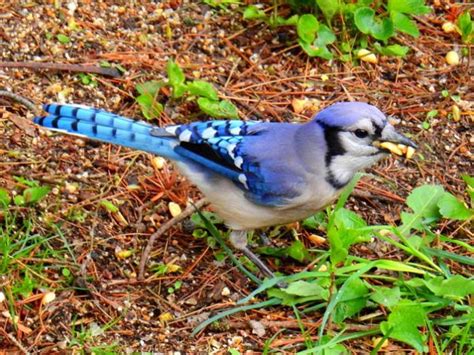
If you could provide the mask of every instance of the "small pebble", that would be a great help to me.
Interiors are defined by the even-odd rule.
[[[366,49],[361,49],[357,52],[357,56],[360,60],[374,64],[376,64],[378,63],[378,59],[375,54]]]
[[[224,296],[229,296],[231,292],[229,288],[228,287],[224,287],[222,290],[221,295]]]
[[[172,217],[176,217],[181,214],[182,210],[180,206],[176,203],[174,202],[170,202],[168,205],[169,210]]]
[[[42,299],[42,304],[47,304],[53,301],[56,297],[55,293],[53,292],[48,292],[46,293],[45,293]]]
[[[445,33],[451,33],[456,31],[456,25],[452,22],[448,21],[448,22],[443,23],[442,28]]]
[[[460,59],[458,53],[455,51],[450,51],[446,54],[445,59],[448,65],[458,65],[460,61]]]

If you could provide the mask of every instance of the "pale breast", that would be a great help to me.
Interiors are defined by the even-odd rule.
[[[337,196],[336,192],[323,180],[323,184],[309,184],[308,188],[303,194],[292,200],[289,206],[274,208],[258,205],[251,202],[244,195],[244,191],[238,187],[231,181],[218,175],[201,170],[199,166],[186,164],[177,162],[177,164],[180,169],[204,194],[216,211],[224,220],[229,227],[236,230],[250,230],[269,226],[289,223],[301,220],[312,215],[333,201]]]

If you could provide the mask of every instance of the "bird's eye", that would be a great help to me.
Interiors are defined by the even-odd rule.
[[[359,138],[364,138],[368,136],[368,132],[366,130],[360,129],[358,129],[354,131],[354,134]]]

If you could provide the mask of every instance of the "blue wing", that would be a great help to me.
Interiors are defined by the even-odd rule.
[[[299,127],[292,124],[266,123],[251,121],[220,121],[197,122],[189,124],[170,126],[157,129],[156,134],[162,135],[163,131],[176,137],[182,143],[175,150],[180,154],[196,161],[205,157],[210,161],[217,162],[222,167],[233,170],[238,174],[231,179],[239,186],[246,191],[245,196],[255,203],[267,206],[282,206],[301,193],[305,182],[298,171],[291,166],[291,162],[286,161],[285,157],[293,156],[293,135]]]
[[[97,109],[75,105],[48,104],[43,106],[48,115],[33,119],[38,124],[53,129],[94,139],[142,150],[167,157],[174,160],[190,160],[200,164],[212,171],[228,178],[245,191],[247,198],[258,204],[270,206],[281,205],[299,193],[298,184],[294,175],[288,172],[287,166],[277,159],[266,159],[262,162],[258,155],[248,147],[261,144],[259,137],[272,127],[277,127],[282,124],[234,120],[219,120],[169,126],[162,128]],[[263,142],[272,145],[277,142]],[[270,138],[275,141],[278,137]]]

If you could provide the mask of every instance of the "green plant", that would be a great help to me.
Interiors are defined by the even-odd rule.
[[[468,297],[474,294],[474,279],[456,272],[460,267],[451,267],[452,263],[473,266],[473,257],[458,254],[439,248],[440,243],[455,245],[459,253],[473,254],[474,248],[465,242],[432,231],[443,220],[459,221],[465,227],[474,219],[474,177],[463,176],[470,199],[470,208],[466,203],[437,185],[425,185],[414,189],[406,199],[408,210],[401,214],[401,224],[397,226],[385,225],[369,226],[360,215],[343,207],[356,180],[345,190],[334,208],[327,208],[325,217],[319,214],[302,223],[312,229],[319,228],[318,221],[326,228],[330,250],[309,250],[307,255],[313,259],[314,271],[306,271],[288,276],[282,276],[261,282],[256,290],[240,301],[237,306],[212,317],[195,329],[194,334],[211,323],[237,312],[278,305],[285,305],[292,308],[304,336],[307,331],[300,320],[304,317],[314,318],[313,313],[323,309],[318,341],[305,340],[306,349],[299,354],[330,353],[347,353],[344,342],[352,339],[378,335],[379,339],[374,346],[374,355],[386,339],[393,339],[407,344],[420,352],[428,351],[428,338],[438,353],[451,352],[461,354],[474,350],[474,344],[471,338],[474,313],[470,306]],[[368,242],[376,237],[387,247],[398,249],[407,256],[402,261],[385,259],[371,260],[350,255],[351,245]],[[359,313],[371,318],[370,326],[364,331],[347,331],[347,323],[357,322]],[[255,302],[255,297],[265,292],[268,299],[260,302]],[[285,288],[273,288],[277,284],[283,282],[289,285]],[[331,330],[325,331],[330,324]]]
[[[462,41],[466,44],[473,44],[474,42],[474,27],[470,12],[466,11],[459,16],[457,20],[457,25],[461,33],[462,39]]]
[[[265,22],[271,26],[272,28],[280,26],[296,26],[298,19],[298,15],[294,15],[288,18],[283,17],[278,15],[277,11],[273,11],[271,15],[269,16],[266,15],[265,11],[254,5],[249,5],[251,6],[246,7],[243,13],[243,18],[246,20],[260,20]],[[277,9],[277,7],[274,8]]]
[[[38,202],[46,196],[49,192],[50,188],[46,186],[40,186],[37,182],[33,180],[29,180],[22,177],[15,177],[15,180],[22,186],[26,187],[21,194],[14,195],[13,199],[13,203],[18,206],[30,205],[34,204]],[[12,199],[9,194],[7,190],[0,188],[0,207],[7,207],[11,203]]]
[[[334,58],[334,53],[327,46],[337,44],[340,54],[339,59],[345,61],[350,59],[352,48],[365,48],[371,43],[374,49],[382,55],[391,56],[405,56],[408,51],[408,47],[397,44],[388,44],[388,40],[400,32],[416,37],[420,36],[417,24],[410,18],[414,16],[427,14],[431,11],[425,4],[425,0],[391,0],[385,1],[359,0],[355,3],[351,1],[333,0],[317,0],[313,2],[304,0],[288,0],[287,2],[294,10],[299,12],[306,11],[307,13],[292,16],[287,19],[282,18],[274,13],[270,17],[261,9],[254,5],[247,7],[244,11],[244,19],[262,21],[275,25],[295,25],[297,30],[298,42],[305,52],[310,56],[315,56],[328,60]],[[467,24],[467,19],[462,22]],[[469,25],[465,25],[466,30]]]
[[[172,91],[171,95],[173,99],[178,99],[187,94],[191,99],[195,99],[201,111],[210,116],[216,118],[225,118],[238,119],[238,113],[237,108],[229,101],[219,99],[217,90],[208,82],[201,80],[187,80],[182,70],[174,61],[170,59],[167,64],[166,71],[167,71],[168,81],[150,81],[136,85],[136,90],[141,94],[135,99],[141,108],[143,115],[148,119],[153,119],[159,116],[163,110],[163,106],[158,100],[158,96],[161,88],[166,87],[170,87]]]
[[[99,84],[98,83],[95,76],[91,74],[79,73],[78,76],[81,81],[82,84],[87,86],[89,85],[93,87],[95,87]]]
[[[67,44],[71,42],[71,41],[70,37],[67,36],[63,34],[58,34],[56,37],[58,41],[62,44]]]
[[[234,0],[203,0],[204,3],[210,6],[215,8],[226,9],[229,5],[234,4],[240,4],[240,1]]]

